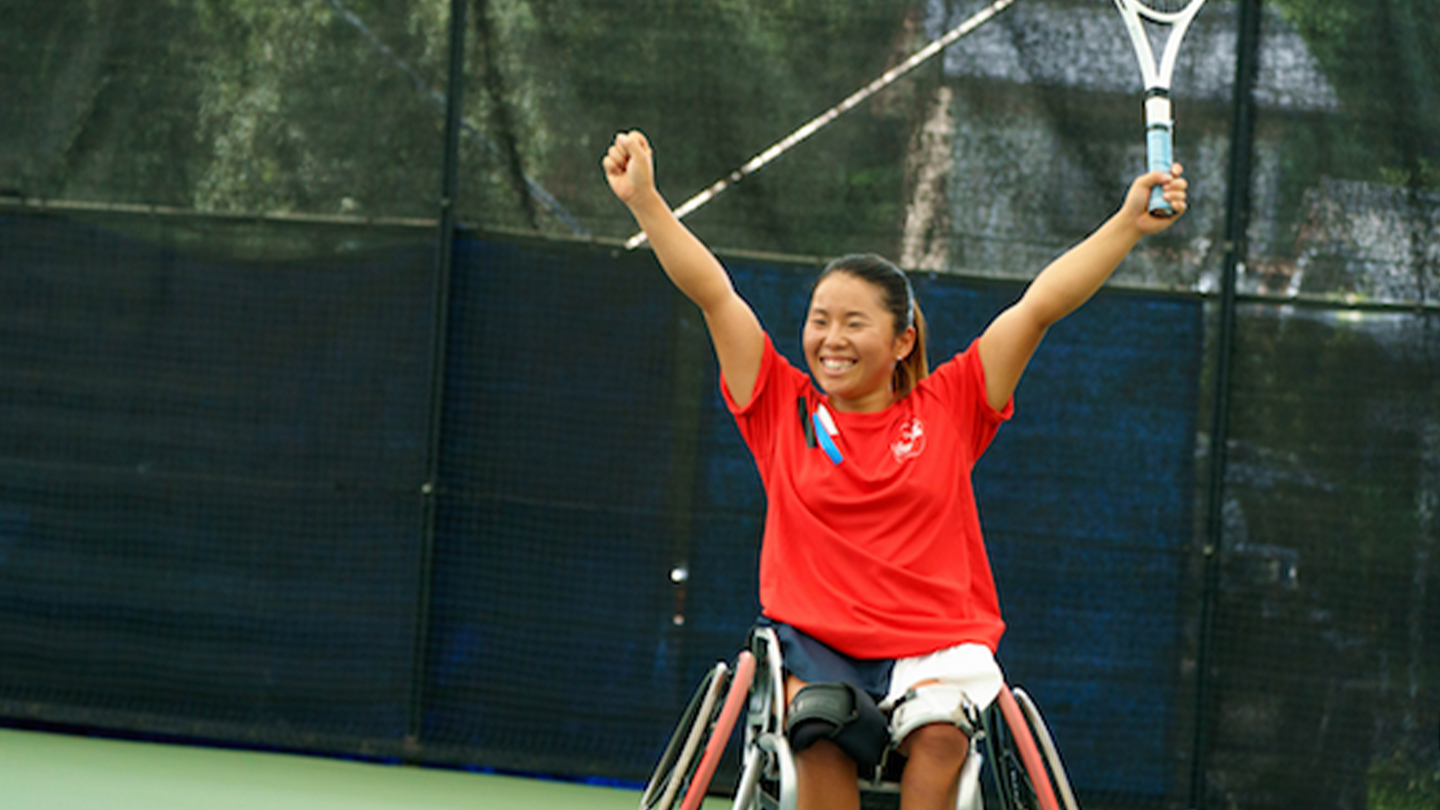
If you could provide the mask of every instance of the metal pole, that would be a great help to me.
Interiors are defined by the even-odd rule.
[[[411,761],[419,758],[422,747],[426,671],[434,561],[435,525],[439,485],[450,292],[456,222],[455,199],[457,193],[465,54],[466,0],[450,0],[449,54],[443,160],[434,278],[433,334],[429,434],[425,479],[421,487],[422,517],[415,641],[413,651],[409,722],[403,746],[404,759]]]
[[[1197,662],[1195,711],[1188,806],[1194,810],[1204,810],[1207,804],[1206,769],[1210,731],[1209,716],[1212,693],[1210,678],[1214,655],[1215,616],[1218,602],[1224,526],[1223,522],[1231,377],[1236,311],[1236,275],[1247,255],[1246,236],[1250,213],[1254,118],[1254,88],[1259,60],[1261,0],[1241,0],[1237,37],[1237,50],[1225,234],[1226,254],[1223,269],[1216,353],[1213,406],[1210,433],[1207,526],[1204,553],[1204,571]]]

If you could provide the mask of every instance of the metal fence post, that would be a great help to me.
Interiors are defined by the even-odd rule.
[[[424,690],[430,623],[430,602],[432,592],[437,501],[440,493],[440,472],[448,331],[448,316],[456,223],[455,200],[458,188],[459,138],[463,122],[462,113],[465,55],[466,0],[450,0],[448,69],[442,170],[434,277],[433,335],[429,432],[425,479],[421,486],[422,509],[421,548],[408,729],[403,744],[404,760],[417,760],[423,748],[422,740],[425,694]]]
[[[1207,805],[1206,774],[1211,695],[1210,670],[1213,664],[1215,621],[1219,593],[1224,505],[1232,359],[1234,347],[1237,272],[1247,256],[1246,233],[1250,217],[1254,116],[1254,91],[1259,61],[1261,0],[1240,0],[1225,227],[1225,253],[1221,290],[1209,448],[1206,535],[1203,548],[1204,570],[1196,674],[1196,692],[1188,808],[1203,810]]]

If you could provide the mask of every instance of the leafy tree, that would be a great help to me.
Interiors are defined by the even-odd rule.
[[[1326,169],[1351,177],[1413,187],[1440,188],[1440,87],[1436,78],[1440,73],[1440,26],[1431,3],[1419,0],[1274,0],[1281,17],[1298,31],[1339,95],[1342,116],[1329,127],[1326,147],[1333,152]]]
[[[479,4],[494,36],[481,38],[481,44],[498,52],[469,60],[481,70],[506,74],[499,81],[487,74],[466,91],[467,103],[487,125],[504,120],[499,108],[506,107],[523,167],[601,235],[628,236],[634,225],[608,195],[595,166],[616,130],[638,127],[648,132],[657,148],[660,181],[673,205],[714,182],[881,72],[898,51],[913,46],[903,26],[912,4],[879,0],[776,3],[750,0],[705,3],[671,0],[618,4],[601,0],[492,0]],[[892,248],[898,228],[898,207],[907,125],[904,111],[878,104],[854,113],[696,213],[691,222],[712,244],[827,255],[849,247]],[[506,212],[469,207],[469,218],[502,222]],[[483,162],[477,150],[470,171]],[[519,210],[517,191],[508,203]]]

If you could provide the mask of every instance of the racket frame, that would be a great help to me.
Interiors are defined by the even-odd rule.
[[[1204,0],[1195,0],[1177,12],[1158,11],[1137,0],[1113,0],[1125,23],[1140,68],[1145,89],[1144,105],[1148,171],[1170,172],[1173,165],[1173,139],[1174,129],[1173,108],[1170,98],[1170,86],[1181,43],[1191,23],[1204,4]],[[1164,49],[1158,64],[1143,18],[1167,28]],[[1164,198],[1159,185],[1152,187],[1149,205],[1150,213],[1157,216],[1174,216],[1174,210]]]

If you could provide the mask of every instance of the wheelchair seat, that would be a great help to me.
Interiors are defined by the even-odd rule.
[[[794,810],[797,803],[795,757],[786,730],[785,674],[779,641],[772,627],[753,628],[748,643],[732,663],[719,662],[706,674],[686,708],[642,796],[640,810],[696,810],[709,790],[712,777],[743,711],[740,738],[740,774],[733,791],[733,810]],[[961,771],[958,810],[982,810],[986,800],[1002,810],[1080,810],[1055,746],[1035,704],[1022,689],[1003,686],[995,701],[982,712],[966,701],[951,714],[971,739],[970,752]],[[859,783],[862,799],[898,795],[905,758],[891,741],[874,768],[862,768]],[[989,776],[982,785],[982,771]]]

